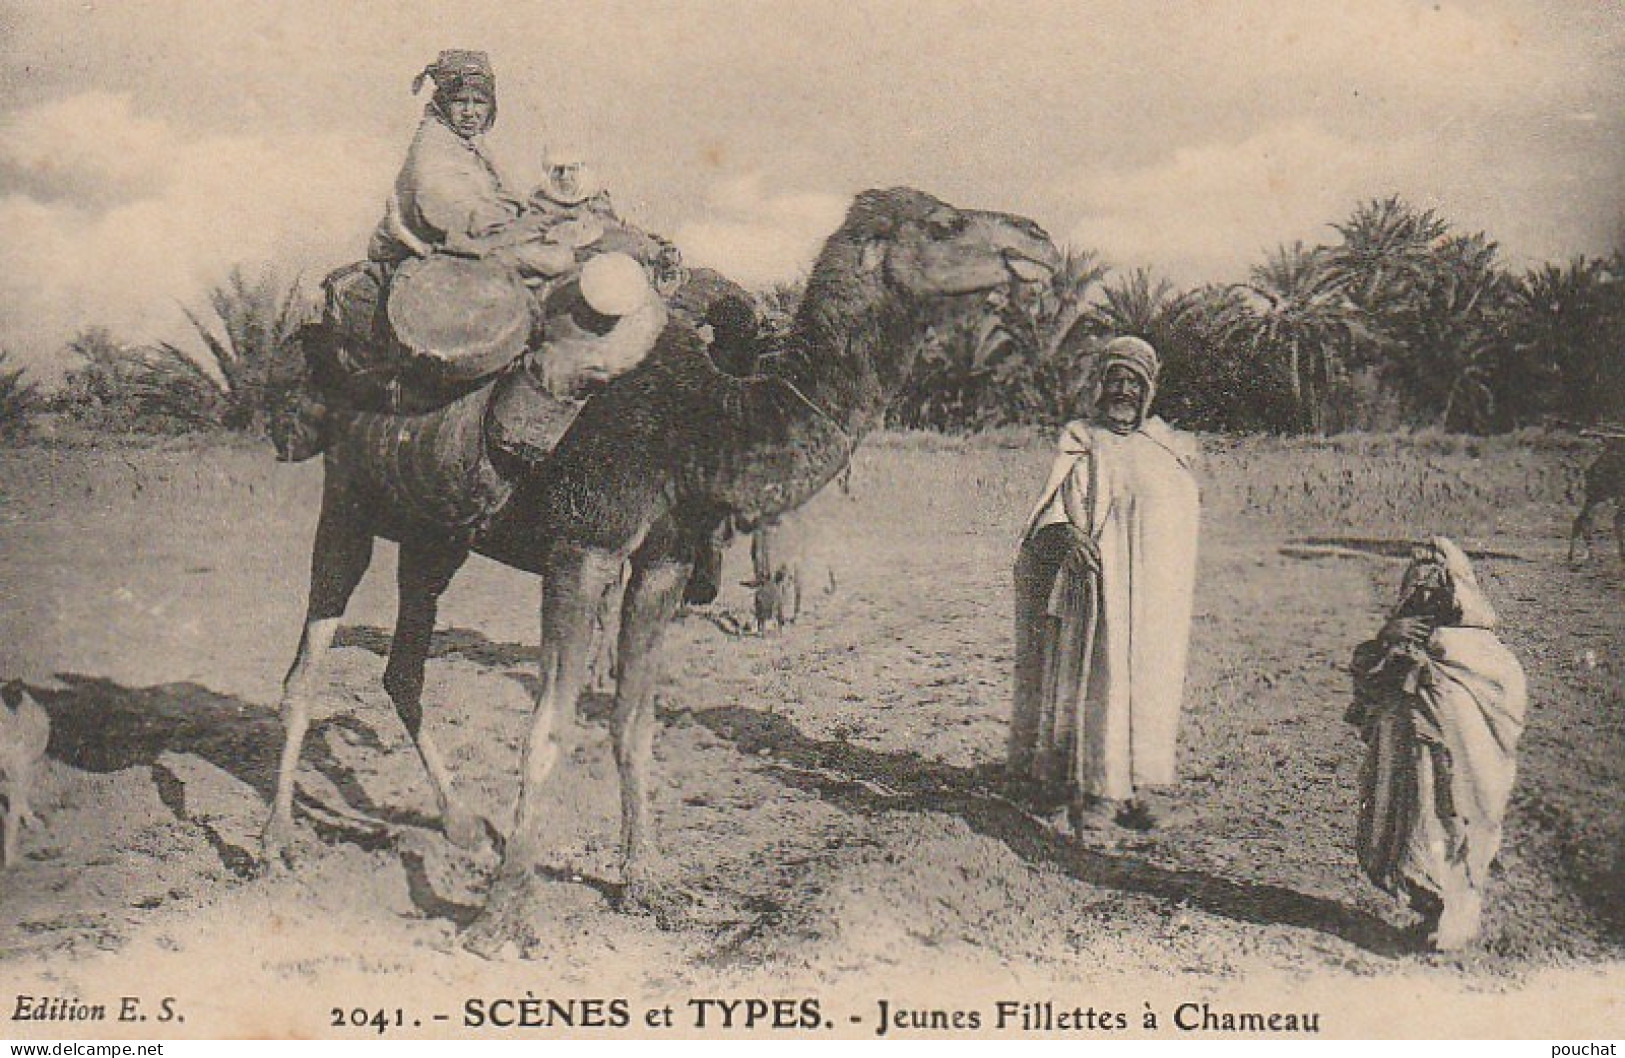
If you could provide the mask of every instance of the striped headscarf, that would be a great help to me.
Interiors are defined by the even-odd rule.
[[[426,80],[432,80],[435,86],[432,103],[444,116],[448,103],[462,93],[472,91],[491,104],[491,115],[486,125],[487,131],[495,124],[497,110],[496,81],[487,53],[480,51],[449,49],[440,52],[436,60],[417,74],[412,83],[413,95],[418,94]]]

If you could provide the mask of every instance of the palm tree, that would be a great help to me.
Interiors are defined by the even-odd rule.
[[[1493,384],[1510,349],[1509,331],[1512,282],[1498,262],[1499,246],[1482,233],[1447,238],[1436,248],[1430,268],[1411,281],[1408,291],[1386,311],[1384,325],[1392,341],[1392,354],[1383,366],[1388,380],[1416,415],[1434,415],[1445,427],[1479,432],[1490,428],[1497,413]]]
[[[79,362],[67,372],[64,388],[55,403],[74,419],[100,428],[126,429],[134,424],[135,414],[128,395],[134,363],[128,346],[120,342],[104,327],[93,326],[79,331],[67,344],[64,352]]]
[[[283,287],[269,271],[251,282],[239,267],[232,270],[225,283],[210,290],[209,303],[224,333],[219,335],[188,307],[182,309],[203,341],[203,353],[198,356],[166,341],[146,346],[123,346],[102,328],[87,329],[69,343],[69,351],[84,363],[69,374],[64,402],[78,414],[91,416],[102,426],[218,427],[257,432],[266,426],[276,386],[297,378],[299,282]]]
[[[138,422],[163,428],[187,430],[222,426],[230,406],[227,393],[220,380],[189,354],[168,342],[153,345],[132,347],[125,352],[127,363],[122,397]]]
[[[0,440],[17,440],[27,436],[31,417],[40,405],[37,384],[23,381],[24,368],[9,368],[6,364],[10,353],[0,349]]]
[[[1374,199],[1357,206],[1347,221],[1334,226],[1342,236],[1342,243],[1329,249],[1327,264],[1353,303],[1365,311],[1380,311],[1385,302],[1400,294],[1432,268],[1434,249],[1449,233],[1449,225],[1432,210],[1418,210],[1397,196],[1379,200]]]
[[[1052,276],[1048,285],[1038,288],[1038,319],[1042,321],[1045,338],[1043,349],[1046,357],[1058,355],[1067,350],[1075,350],[1091,324],[1090,293],[1105,281],[1111,270],[1100,258],[1096,251],[1074,249],[1063,250],[1062,266]]]
[[[974,429],[1020,422],[1058,423],[1071,416],[1086,365],[1077,354],[1076,343],[1088,329],[1089,295],[1109,270],[1092,251],[1064,250],[1062,266],[1043,284],[1024,284],[942,304],[921,347],[913,374],[891,409],[892,420],[901,425],[939,429]]]
[[[1278,358],[1235,336],[1236,322],[1250,310],[1244,294],[1233,286],[1207,285],[1191,291],[1175,328],[1165,328],[1164,368],[1159,388],[1158,404],[1163,414],[1191,427],[1224,431],[1291,430],[1297,425],[1296,406],[1291,400]]]
[[[1508,351],[1510,280],[1498,262],[1498,246],[1484,234],[1452,235],[1449,223],[1430,210],[1419,210],[1396,196],[1360,204],[1345,223],[1336,226],[1343,241],[1328,250],[1328,266],[1366,328],[1352,333],[1351,360],[1376,366],[1380,380],[1417,419],[1437,419],[1450,427],[1484,431],[1502,414],[1495,398],[1495,380],[1503,375]]]
[[[908,383],[898,393],[887,413],[891,422],[902,427],[935,430],[964,430],[997,423],[999,409],[987,406],[992,369],[976,361],[986,320],[997,314],[998,307],[975,309],[962,305],[958,313],[942,313],[924,333]]]
[[[173,347],[128,345],[117,340],[104,328],[92,327],[80,332],[68,343],[67,352],[81,362],[68,373],[64,390],[57,402],[73,417],[102,429],[192,428],[218,425],[221,403],[220,384],[195,361]]]
[[[1160,349],[1159,338],[1165,345],[1187,321],[1198,300],[1194,292],[1180,292],[1168,278],[1155,276],[1149,268],[1141,267],[1102,287],[1099,301],[1091,307],[1091,320],[1101,332],[1117,335],[1130,335],[1144,338]]]
[[[209,303],[225,332],[219,337],[191,309],[182,308],[202,340],[220,380],[214,385],[222,401],[218,422],[227,429],[261,431],[266,424],[272,398],[271,387],[290,357],[298,355],[294,338],[299,325],[300,284],[297,278],[285,287],[268,269],[257,280],[249,280],[240,267],[233,267],[225,283],[210,290]],[[171,344],[157,346],[157,359],[171,363],[173,378],[183,387],[197,385],[203,377],[214,383],[212,375],[195,373],[196,362]]]
[[[1062,265],[1045,284],[998,292],[976,331],[973,364],[978,368],[991,370],[991,381],[1005,396],[1010,421],[1060,422],[1074,413],[1077,394],[1088,364],[1078,351],[1093,329],[1091,293],[1111,271],[1094,250],[1063,249]]]
[[[1158,387],[1157,406],[1161,415],[1194,428],[1252,428],[1261,403],[1257,373],[1233,353],[1219,323],[1233,307],[1234,296],[1212,287],[1181,291],[1169,280],[1141,267],[1102,286],[1088,320],[1095,334],[1136,336],[1148,340],[1162,357],[1163,369]]]
[[[1556,411],[1590,425],[1602,416],[1619,416],[1625,409],[1616,353],[1625,327],[1625,296],[1615,272],[1605,260],[1576,257],[1564,265],[1548,264],[1526,273],[1510,291],[1512,353],[1496,386],[1516,425],[1534,419],[1543,412]]]
[[[1340,371],[1340,357],[1360,331],[1359,314],[1345,292],[1345,276],[1332,266],[1331,252],[1324,247],[1306,248],[1301,241],[1278,247],[1263,264],[1253,267],[1248,281],[1231,287],[1241,298],[1229,308],[1221,323],[1226,339],[1241,341],[1261,359],[1279,361],[1291,393],[1292,406],[1300,428],[1317,433],[1325,432],[1325,404],[1333,380]]]

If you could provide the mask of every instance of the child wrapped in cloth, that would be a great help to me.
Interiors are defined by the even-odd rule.
[[[1463,551],[1448,538],[1436,537],[1416,548],[1402,583],[1399,601],[1377,638],[1357,646],[1353,660],[1354,698],[1345,718],[1359,728],[1366,746],[1357,837],[1359,863],[1376,886],[1405,900],[1422,916],[1422,925],[1434,950],[1455,950],[1470,944],[1480,933],[1483,891],[1501,841],[1503,819],[1515,776],[1515,750],[1526,720],[1526,681],[1521,665],[1494,634],[1496,618]]]

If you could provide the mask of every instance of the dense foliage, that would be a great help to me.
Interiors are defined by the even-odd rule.
[[[89,327],[69,342],[66,351],[74,365],[51,405],[72,419],[105,430],[133,432],[182,432],[199,429],[219,429],[262,434],[291,360],[298,356],[293,339],[298,326],[299,284],[283,284],[269,270],[254,280],[235,268],[223,284],[210,291],[208,299],[214,318],[212,325],[190,309],[183,309],[201,341],[202,350],[193,354],[174,344],[133,345],[119,341],[104,328]]]
[[[1165,358],[1158,405],[1162,414],[1189,427],[1217,431],[1326,433],[1352,429],[1434,426],[1470,433],[1498,432],[1557,418],[1584,425],[1625,416],[1625,284],[1625,259],[1580,259],[1514,275],[1487,234],[1459,232],[1433,212],[1392,197],[1360,204],[1336,230],[1335,243],[1279,247],[1237,284],[1184,290],[1146,268],[1115,274],[1090,253],[1075,254],[1047,288],[1000,298],[936,332],[921,353],[922,368],[892,412],[896,425],[954,431],[1017,423],[1054,423],[1077,411],[1088,387],[1090,355],[1109,335],[1132,334],[1151,340]]]
[[[0,441],[18,440],[27,436],[32,416],[39,402],[37,385],[24,379],[24,369],[20,367],[7,367],[9,356],[6,351],[0,349]]]

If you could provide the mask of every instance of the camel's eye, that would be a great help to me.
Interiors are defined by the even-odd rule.
[[[925,219],[925,225],[933,237],[944,238],[959,234],[964,230],[968,222],[967,218],[960,212],[949,209],[935,211]]]

